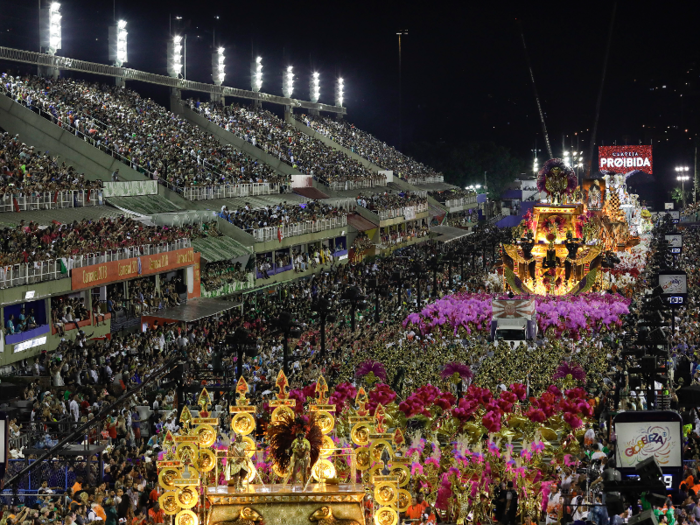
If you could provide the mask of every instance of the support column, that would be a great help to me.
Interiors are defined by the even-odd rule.
[[[181,90],[177,88],[170,88],[170,111],[175,114],[179,115],[183,115],[183,104]]]
[[[116,87],[125,88],[126,86],[124,77],[115,77],[115,83]]]
[[[284,108],[284,118],[285,122],[290,122],[293,118],[293,107],[290,105],[285,105]]]
[[[221,104],[225,106],[225,97],[221,94],[211,93],[210,96],[210,100],[212,103]]]
[[[314,116],[319,116],[320,114],[319,110],[315,109],[309,109],[308,112],[309,115]]]

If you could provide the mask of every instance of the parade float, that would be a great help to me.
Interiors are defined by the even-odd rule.
[[[637,194],[628,194],[625,175],[605,173],[602,179],[586,180],[579,186],[576,172],[561,159],[549,159],[538,173],[537,188],[545,197],[542,202],[535,204],[514,230],[513,242],[502,246],[503,278],[508,289],[518,294],[557,295],[579,294],[594,290],[603,290],[610,286],[610,279],[604,279],[601,270],[610,268],[617,262],[620,252],[628,252],[640,243],[640,236],[651,228],[650,213],[640,205]]]
[[[211,396],[205,388],[198,397],[199,411],[182,408],[178,433],[166,432],[158,459],[159,504],[174,525],[229,525],[330,523],[348,525],[396,525],[411,501],[411,493],[422,493],[443,519],[463,524],[467,519],[479,521],[490,517],[494,486],[500,481],[513,480],[520,494],[518,515],[540,517],[548,486],[556,477],[557,465],[573,464],[579,449],[584,426],[593,413],[593,406],[581,387],[586,375],[574,366],[556,375],[547,391],[528,399],[526,385],[516,383],[498,394],[474,385],[463,391],[457,387],[457,395],[431,385],[420,386],[401,402],[391,388],[382,382],[383,369],[380,363],[367,363],[358,373],[357,386],[343,382],[330,391],[323,377],[302,390],[288,391],[286,376],[280,370],[276,399],[260,407],[249,405],[247,384],[242,377],[237,384],[237,403],[228,408],[231,432],[219,428],[220,418],[210,413]],[[471,375],[468,365],[447,362],[442,373],[447,385],[455,385]],[[264,434],[255,420],[264,414]]]

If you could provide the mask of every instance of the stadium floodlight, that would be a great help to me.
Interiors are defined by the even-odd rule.
[[[111,25],[109,28],[109,57],[115,66],[120,67],[127,61],[127,37],[128,33],[126,29],[127,22],[124,20],[120,20],[115,24]]]
[[[339,107],[343,107],[344,97],[344,80],[342,77],[338,77],[336,85],[336,97],[335,104]]]
[[[178,78],[181,76],[183,68],[183,37],[179,35],[175,35],[168,43],[168,74],[174,78]]]
[[[293,70],[293,66],[288,66],[283,76],[283,93],[286,98],[291,98],[293,91],[294,75]]]
[[[251,83],[253,92],[258,92],[261,90],[263,82],[263,75],[262,71],[263,67],[262,62],[262,56],[257,56],[252,66],[251,71]]]
[[[313,71],[310,84],[310,98],[312,103],[317,103],[320,97],[320,73]]]
[[[48,7],[41,8],[40,13],[40,44],[48,54],[53,55],[61,48],[62,41],[61,20],[62,16],[60,10],[61,4],[57,2],[51,2]]]
[[[225,48],[223,47],[218,47],[215,51],[212,56],[212,75],[215,85],[222,85],[224,81],[225,77],[225,54],[224,56]]]

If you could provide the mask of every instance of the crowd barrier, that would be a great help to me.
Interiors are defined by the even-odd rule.
[[[400,177],[402,178],[411,184],[420,184],[443,183],[444,181],[444,176],[440,175],[431,176],[425,175],[415,175],[417,176]]]
[[[334,191],[340,191],[362,189],[371,188],[381,186],[387,186],[386,177],[374,177],[372,178],[354,181],[330,181],[321,177],[315,177],[318,181],[327,186]]]
[[[99,206],[104,204],[103,199],[103,191],[95,189],[93,190],[61,190],[53,192],[31,193],[5,194],[0,197],[0,213],[71,208],[94,206]]]
[[[408,220],[411,220],[415,218],[416,214],[426,212],[428,211],[428,203],[421,203],[416,205],[384,210],[376,212],[380,219],[381,220],[387,220],[399,217],[404,217]]]
[[[347,226],[347,215],[325,219],[319,219],[315,221],[307,221],[286,225],[260,228],[252,230],[252,234],[257,242],[266,242],[272,240],[278,240],[281,232],[283,238],[296,236],[328,230],[341,227]]]
[[[449,199],[444,202],[445,206],[451,208],[469,205],[470,204],[477,204],[477,199],[476,195],[469,197],[465,197],[454,199]]]
[[[206,200],[241,197],[264,195],[278,194],[282,192],[283,185],[279,183],[249,183],[245,184],[232,184],[205,186],[192,186],[177,189],[178,193],[181,193],[184,198],[191,201]]]

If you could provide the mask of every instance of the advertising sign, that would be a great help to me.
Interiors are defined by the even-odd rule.
[[[635,465],[651,457],[656,457],[663,474],[663,480],[668,489],[678,486],[683,470],[683,453],[682,418],[676,411],[626,411],[618,414],[615,418],[613,424],[617,440],[616,457],[616,465],[624,476],[635,475]]]
[[[665,210],[673,210],[674,208],[674,203],[672,202],[668,203],[665,203]]]
[[[656,457],[661,467],[682,467],[682,439],[681,426],[676,422],[661,421],[657,422],[642,422],[616,423],[615,427],[618,443],[618,466],[622,468],[633,468],[639,463],[653,456]]]
[[[639,170],[647,173],[652,174],[653,163],[652,154],[652,145],[638,146],[603,146],[599,147],[599,169],[609,171],[616,173],[628,173],[635,170]]]
[[[668,249],[671,254],[680,254],[682,250],[683,242],[682,234],[665,234],[665,239],[668,244]]]
[[[76,290],[98,286],[112,282],[130,279],[144,275],[156,274],[175,269],[193,265],[195,261],[195,255],[192,247],[163,253],[103,263],[85,267],[72,269],[72,289]]]
[[[685,272],[680,270],[665,270],[658,273],[658,283],[662,290],[662,294],[671,305],[683,305],[687,296],[687,276]]]

